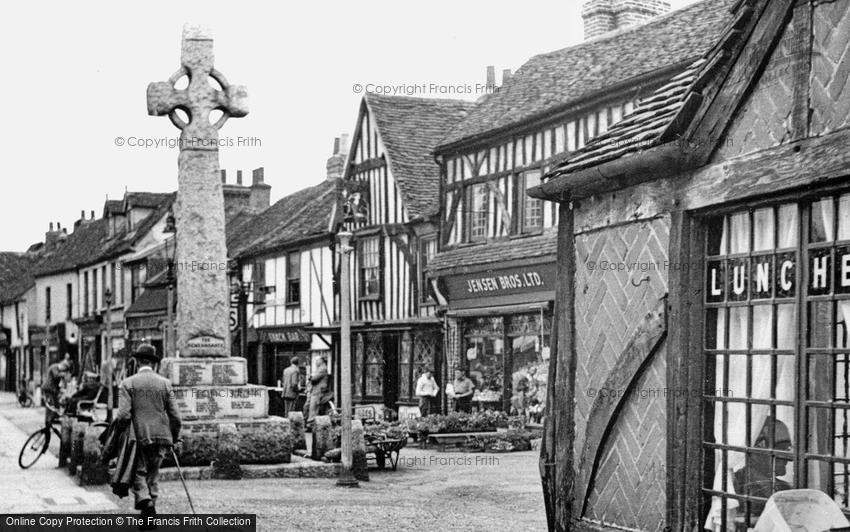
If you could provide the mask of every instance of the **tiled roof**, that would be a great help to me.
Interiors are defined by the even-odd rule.
[[[158,312],[166,313],[167,309],[168,292],[167,287],[160,286],[150,287],[145,289],[125,312],[125,317],[130,317],[137,315]],[[174,296],[176,300],[176,290]]]
[[[461,247],[438,253],[430,262],[427,269],[431,272],[453,268],[505,262],[520,259],[525,259],[556,254],[557,234],[553,228],[538,236],[491,242],[484,244]]]
[[[91,257],[97,255],[102,252],[104,242],[108,233],[107,220],[102,218],[81,225],[75,229],[73,233],[68,235],[67,239],[52,250],[43,250],[42,258],[34,271],[36,277],[43,276],[76,269],[78,265],[89,261]]]
[[[144,207],[157,209],[147,216],[132,230],[122,232],[103,242],[99,253],[94,253],[77,265],[83,266],[103,261],[132,250],[134,245],[152,229],[158,221],[164,217],[173,204],[176,198],[176,193],[127,193],[127,196],[143,197],[146,203]]]
[[[326,180],[318,184],[298,191],[281,199],[264,211],[250,218],[242,219],[240,230],[228,231],[228,255],[233,258],[255,255],[312,237],[328,234],[337,197],[337,181]]]
[[[107,199],[104,204],[103,217],[105,217],[109,214],[122,213],[123,211],[123,200],[109,200]]]
[[[124,203],[128,206],[136,206],[144,208],[157,208],[164,202],[169,201],[172,193],[133,192],[132,192],[126,192],[124,199]]]
[[[439,168],[433,157],[433,151],[451,128],[467,115],[474,106],[473,102],[445,99],[431,99],[397,96],[376,95],[371,93],[366,95],[365,100],[373,114],[382,140],[387,152],[392,172],[411,218],[428,218],[439,211]]]
[[[16,300],[34,285],[33,271],[36,264],[36,256],[29,253],[0,252],[0,305],[10,303]]]
[[[659,144],[663,135],[680,111],[688,91],[705,63],[703,58],[692,64],[688,69],[670,80],[666,85],[641,102],[634,111],[612,126],[606,133],[594,138],[546,176],[547,180],[600,164]]]
[[[533,57],[520,68],[498,91],[481,100],[474,110],[448,133],[440,144],[446,145],[526,122],[583,100],[639,77],[648,75],[665,68],[694,61],[712,46],[731,17],[729,9],[736,0],[706,0],[657,18],[643,25],[613,33],[575,46]]]
[[[702,100],[701,92],[718,66],[726,58],[724,50],[730,47],[732,41],[741,39],[741,32],[734,29],[750,17],[749,4],[753,2],[742,2],[735,5],[734,19],[730,19],[726,29],[716,41],[713,47],[681,73],[640,103],[633,111],[611,126],[607,132],[591,140],[543,178],[549,180],[589,168],[678,139],[685,131]]]

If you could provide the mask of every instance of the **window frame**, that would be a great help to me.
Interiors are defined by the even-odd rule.
[[[545,173],[544,167],[538,165],[538,167],[526,169],[516,175],[516,202],[515,211],[516,215],[515,230],[515,235],[534,235],[542,233],[545,227],[545,210],[546,206],[543,200],[531,197],[527,195],[528,185],[528,174],[538,173],[538,184],[542,183],[542,178]],[[529,226],[527,216],[530,201],[539,204],[539,226]]]
[[[437,252],[438,248],[438,241],[436,232],[419,238],[418,245],[418,279],[419,285],[418,289],[419,293],[419,302],[423,304],[431,304],[436,302],[431,293],[426,272],[427,266],[429,262]],[[428,256],[428,246],[433,243],[434,247],[434,255]]]
[[[298,250],[287,253],[286,258],[286,281],[285,303],[287,307],[299,307],[301,303],[301,294],[300,290],[301,276],[301,251]],[[297,258],[298,268],[293,275],[292,261],[293,256]]]
[[[807,229],[811,201],[820,198],[850,193],[846,184],[833,184],[820,187],[725,203],[690,211],[672,210],[669,256],[670,264],[685,264],[691,266],[671,270],[669,276],[669,318],[666,381],[671,389],[699,390],[699,394],[691,393],[668,397],[668,412],[685,412],[682,416],[667,416],[667,493],[680,492],[682,497],[667,497],[668,525],[676,528],[677,524],[704,523],[712,497],[704,492],[706,477],[714,474],[708,464],[703,443],[708,427],[703,397],[706,369],[704,353],[706,260],[705,247],[708,220],[713,217],[766,207],[775,207],[785,203],[799,204],[799,230]],[[797,246],[800,262],[797,266],[798,290],[795,301],[797,330],[797,382],[806,376],[800,373],[802,351],[807,331],[807,272],[809,257],[805,252],[809,234],[801,235]],[[798,453],[805,440],[808,426],[797,423],[791,435],[795,444],[794,453]],[[807,483],[799,460],[788,466],[794,469],[795,486]],[[795,384],[795,409],[805,402],[799,395],[800,385]],[[801,418],[799,411],[794,416]]]
[[[466,241],[470,243],[478,243],[487,241],[489,239],[490,221],[490,215],[489,206],[491,193],[487,182],[478,182],[464,186],[464,191],[466,211],[464,218],[467,221],[465,235]],[[474,210],[476,199],[476,190],[482,190],[485,200],[484,213]],[[476,220],[476,214],[483,215],[483,235],[475,235],[476,223],[482,220]]]
[[[379,234],[360,237],[357,241],[357,253],[358,299],[365,301],[376,301],[382,299],[384,289],[383,237]],[[368,266],[364,266],[364,257],[366,244],[373,241],[377,242],[376,249],[373,253],[377,258],[377,264]],[[377,270],[377,290],[375,293],[367,291],[366,275],[365,277],[366,270]]]

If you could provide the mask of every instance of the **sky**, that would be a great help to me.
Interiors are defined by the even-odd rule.
[[[149,0],[142,2],[6,2],[0,10],[0,67],[4,73],[0,96],[4,103],[0,142],[5,177],[0,182],[0,251],[21,251],[42,239],[50,221],[70,228],[83,210],[101,215],[105,199],[121,199],[125,190],[164,192],[177,190],[177,148],[172,145],[179,133],[167,118],[147,116],[145,91],[149,82],[166,80],[179,66],[182,25],[187,22],[211,27],[215,41],[216,68],[232,83],[247,86],[250,112],[247,117],[229,120],[218,134],[226,145],[220,149],[220,164],[232,184],[239,168],[249,182],[252,168],[265,167],[265,181],[272,186],[272,201],[324,179],[326,159],[331,155],[334,137],[353,132],[362,91],[417,86],[417,96],[444,97],[451,88],[484,83],[487,65],[496,66],[498,84],[503,69],[517,70],[529,57],[582,42],[581,2],[577,0],[526,0],[520,1],[440,0],[418,3],[384,0],[245,3],[208,0],[176,2]],[[696,0],[671,0],[675,10]],[[454,96],[473,100],[482,94],[473,92]]]

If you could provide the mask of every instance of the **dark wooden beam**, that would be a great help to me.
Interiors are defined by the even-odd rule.
[[[801,187],[811,187],[839,179],[846,179],[850,173],[850,130],[845,129],[822,137],[812,137],[693,171],[681,177],[677,187],[676,198],[686,210],[697,209],[732,201],[774,194],[778,191]]]
[[[374,169],[382,168],[386,166],[386,158],[382,155],[381,157],[368,159],[360,163],[354,164],[353,162],[351,165],[351,171],[350,173],[352,176]]]
[[[782,37],[782,31],[788,24],[793,13],[793,7],[796,0],[764,0],[761,5],[751,10],[746,6],[738,14],[738,19],[748,20],[753,19],[752,23],[740,25],[753,28],[749,30],[736,29],[729,35],[725,51],[737,59],[728,70],[728,74],[713,95],[708,104],[691,125],[685,137],[696,141],[704,148],[699,151],[698,165],[705,164],[722,138],[736,113],[745,102],[747,96],[758,81],[774,50]],[[739,37],[748,33],[749,37],[745,40]]]
[[[609,394],[597,394],[590,411],[586,426],[584,442],[579,461],[573,503],[572,514],[577,518],[583,515],[590,485],[595,474],[606,436],[617,419],[620,411],[627,400],[638,379],[652,359],[666,335],[667,330],[666,313],[667,302],[665,297],[658,304],[655,309],[647,314],[618,358],[601,389],[616,392]]]
[[[576,359],[576,337],[574,312],[575,288],[575,241],[573,223],[573,212],[568,197],[562,197],[559,205],[558,260],[559,267],[556,280],[556,297],[551,335],[553,339],[547,385],[547,396],[544,429],[539,464],[549,531],[564,532],[571,529],[574,472],[573,448],[575,436],[574,416]]]

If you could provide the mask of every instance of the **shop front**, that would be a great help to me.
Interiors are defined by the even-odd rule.
[[[553,256],[537,258],[533,264],[515,263],[506,267],[501,263],[464,268],[460,270],[436,272],[441,294],[447,302],[446,318],[449,348],[447,382],[453,382],[457,370],[465,372],[476,388],[471,400],[473,410],[494,410],[526,415],[533,421],[541,420],[545,400],[556,267]]]
[[[442,324],[435,319],[396,327],[379,328],[356,324],[352,331],[352,358],[353,400],[368,417],[373,409],[378,417],[387,416],[386,409],[392,410],[400,418],[419,415],[417,398],[415,392],[417,379],[427,370],[432,372],[440,388],[445,380],[441,377],[443,346]],[[431,408],[440,411],[439,402]]]

